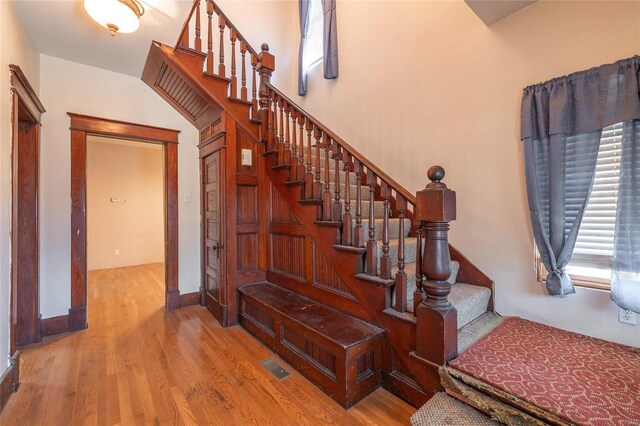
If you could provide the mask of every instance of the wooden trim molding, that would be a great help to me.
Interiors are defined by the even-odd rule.
[[[20,383],[19,379],[20,363],[20,352],[16,351],[10,359],[10,365],[0,378],[0,413],[3,410],[12,394],[17,391]]]
[[[12,92],[17,94],[23,103],[26,110],[29,114],[34,122],[41,124],[41,115],[46,111],[43,105],[21,69],[18,65],[9,64],[10,74],[10,84]]]
[[[180,307],[184,307],[194,305],[199,305],[201,302],[201,294],[200,290],[195,292],[183,294],[180,295]]]
[[[41,320],[41,333],[42,337],[44,337],[62,333],[69,331],[69,315],[61,315],[54,317],[46,318]]]
[[[178,135],[180,131],[176,130],[157,127],[95,117],[72,113],[68,113],[71,119],[70,130],[77,130],[93,134],[122,138],[140,140],[149,142],[168,143],[178,144]]]
[[[79,330],[87,327],[87,258],[86,175],[87,135],[91,134],[147,142],[164,144],[165,251],[165,306],[167,310],[180,308],[180,297],[178,281],[178,158],[177,145],[179,131],[118,121],[72,113],[68,113],[71,120],[71,200],[72,207],[71,216],[71,304],[68,317],[68,331]]]

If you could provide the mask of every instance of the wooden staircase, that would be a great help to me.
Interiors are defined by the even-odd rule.
[[[458,331],[493,308],[493,282],[447,241],[449,222],[455,219],[455,193],[445,186],[443,168],[433,167],[429,172],[430,184],[416,195],[408,191],[323,124],[302,109],[269,82],[276,65],[266,43],[256,52],[213,1],[195,1],[175,47],[152,42],[142,79],[200,131],[200,157],[217,149],[227,149],[227,168],[233,170],[225,187],[227,202],[235,206],[227,232],[230,243],[226,245],[228,263],[224,291],[223,325],[241,324],[295,366],[347,408],[380,385],[418,407],[442,387],[438,369],[457,355]],[[245,149],[256,161],[245,174],[240,156]],[[203,262],[210,251],[203,243]],[[299,315],[309,307],[314,315]],[[317,326],[319,317],[324,317],[323,328]],[[250,269],[239,267],[250,262]]]

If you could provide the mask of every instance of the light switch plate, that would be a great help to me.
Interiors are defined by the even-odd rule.
[[[244,166],[252,166],[252,150],[248,149],[242,149],[241,152],[241,165]]]

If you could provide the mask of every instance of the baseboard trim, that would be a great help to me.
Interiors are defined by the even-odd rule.
[[[166,308],[169,312],[170,311],[181,308],[180,307],[180,291],[178,290],[174,290],[176,291],[171,291],[167,292],[166,297]]]
[[[69,309],[68,320],[68,331],[74,331],[86,329],[88,327],[87,320],[87,316],[86,305],[83,306],[73,307]]]
[[[17,391],[20,383],[19,380],[20,351],[16,351],[12,358],[12,362],[8,369],[4,372],[0,378],[0,413],[3,410],[12,394]]]
[[[193,292],[180,295],[180,307],[184,307],[193,305],[197,305],[201,304],[201,294],[198,290],[197,292]]]
[[[41,336],[44,337],[62,333],[69,331],[69,314],[54,317],[46,318],[41,320]]]

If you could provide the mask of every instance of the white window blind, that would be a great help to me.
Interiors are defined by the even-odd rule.
[[[322,59],[323,53],[323,13],[321,0],[311,0],[310,2],[309,21],[307,35],[307,39],[304,54],[304,67],[305,71]]]
[[[619,179],[620,165],[622,149],[622,123],[603,128],[596,166],[595,176],[592,189],[578,234],[571,263],[610,265],[613,252],[613,247]]]

